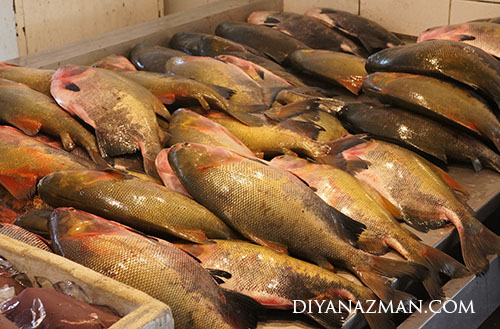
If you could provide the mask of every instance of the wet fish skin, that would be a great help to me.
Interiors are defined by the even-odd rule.
[[[479,48],[496,57],[500,57],[500,47],[497,41],[500,36],[500,28],[499,24],[484,22],[470,22],[466,23],[430,28],[419,34],[417,42],[421,42],[429,40],[449,40],[463,42]]]
[[[46,240],[31,232],[19,226],[12,224],[4,223],[0,223],[0,235],[4,235],[24,243],[48,252],[53,252]]]
[[[272,59],[281,64],[285,61],[286,57],[294,51],[300,49],[310,49],[310,47],[299,41],[276,30],[263,26],[242,22],[223,22],[217,26],[215,33],[216,35],[254,48],[262,52]]]
[[[358,94],[363,83],[364,78],[367,74],[365,67],[365,60],[355,56],[347,54],[325,50],[298,50],[290,55],[288,59],[292,66],[311,75],[342,86],[354,94]]]
[[[368,19],[345,11],[327,8],[310,8],[305,13],[306,16],[314,17],[327,26],[359,41],[365,48],[371,54],[381,49],[398,46],[404,43],[392,33],[377,23]]]
[[[345,298],[355,302],[359,301],[362,303],[368,300],[376,300],[377,298],[370,290],[363,286],[354,283],[330,271],[306,262],[291,257],[285,254],[276,252],[269,248],[242,241],[233,240],[229,241],[215,240],[216,244],[206,245],[184,244],[176,244],[182,249],[199,259],[204,267],[208,269],[219,269],[232,274],[232,278],[224,279],[222,286],[246,295],[271,308],[291,308],[294,300],[307,300],[315,298],[321,300],[335,300],[339,298]],[[381,328],[394,328],[392,321],[384,314],[373,315],[364,314],[372,329]],[[327,328],[337,328],[333,321],[323,323],[320,315],[320,323]],[[323,320],[332,320],[325,317]],[[313,318],[312,314],[307,314]]]
[[[41,132],[60,138],[62,144],[67,151],[71,151],[78,145],[84,148],[95,162],[103,166],[107,166],[106,161],[100,156],[95,137],[78,122],[56,104],[53,99],[43,94],[31,89],[27,86],[23,84],[0,78],[0,107],[2,107],[2,111],[0,111],[0,120],[10,124],[21,130],[28,135],[33,136]]]
[[[163,236],[171,235],[194,242],[207,242],[209,238],[218,238],[227,239],[232,237],[232,232],[223,222],[207,209],[194,201],[178,193],[169,190],[158,184],[112,170],[103,172],[95,171],[72,172],[70,171],[53,173],[44,177],[37,186],[40,198],[53,207],[72,207],[93,213],[135,228],[147,234]]]
[[[354,247],[356,236],[363,230],[363,226],[347,217],[325,203],[306,185],[296,177],[287,172],[256,159],[243,157],[225,148],[215,147],[192,143],[182,143],[174,146],[169,153],[169,161],[172,168],[186,189],[195,199],[210,209],[245,237],[253,242],[295,255],[331,269],[330,261],[336,266],[341,266],[352,271],[384,300],[399,299],[394,296],[394,291],[385,286],[378,275],[382,274],[391,276],[406,275],[423,279],[427,274],[427,269],[421,265],[384,259],[365,253]]]
[[[38,180],[50,173],[63,170],[96,170],[100,167],[94,163],[79,157],[73,156],[67,152],[50,146],[24,134],[20,131],[14,128],[7,126],[0,126],[0,162],[0,184],[4,186],[16,199],[21,200],[29,199],[33,196]]]
[[[343,52],[366,57],[366,52],[360,47],[348,38],[327,27],[311,17],[305,15],[289,12],[258,11],[251,13],[247,20],[249,23],[267,26],[274,28],[302,42],[313,49],[323,49]]]
[[[390,72],[403,72],[449,78],[465,84],[484,93],[498,105],[500,105],[500,63],[496,59],[479,48],[459,42],[443,40],[431,40],[425,42],[385,49],[370,56],[367,60],[365,68],[370,73],[379,71]]]
[[[173,57],[178,57],[187,56],[188,54],[177,50],[159,46],[151,46],[144,44],[137,44],[131,51],[129,58],[133,65],[139,70],[161,73],[165,73],[165,65],[168,60]]]
[[[98,68],[89,68],[67,65],[57,70],[54,75],[51,86],[51,92],[58,104],[71,114],[76,115],[95,129],[98,144],[101,154],[105,157],[134,153],[139,149],[142,154],[146,173],[152,176],[157,177],[154,161],[161,148],[161,142],[165,137],[159,127],[155,114],[156,113],[168,119],[169,114],[161,102],[145,88],[111,71]]]
[[[357,179],[374,189],[390,204],[396,216],[403,219],[410,225],[423,231],[440,227],[450,222],[457,228],[461,244],[463,258],[468,269],[475,273],[487,270],[489,263],[486,256],[500,253],[500,238],[475,218],[471,209],[457,198],[452,190],[443,179],[439,170],[424,159],[410,151],[396,145],[380,141],[372,140],[347,149],[341,153],[345,160],[362,160],[369,164],[367,169],[353,173]],[[341,143],[348,144],[350,140],[346,139]],[[355,141],[356,137],[350,137]]]
[[[51,97],[50,88],[52,77],[56,70],[41,69],[19,66],[3,62],[0,65],[0,78],[22,83],[29,86],[30,88],[42,93]]]
[[[450,123],[485,137],[492,141],[500,151],[500,122],[488,106],[468,90],[454,84],[431,77],[402,73],[393,73],[377,72],[367,76],[363,85],[363,90],[366,94],[375,96],[383,102],[388,102],[431,117],[446,123]]]
[[[362,232],[358,240],[358,245],[364,250],[378,254],[383,254],[390,248],[395,250],[406,259],[426,266],[430,271],[431,275],[423,282],[432,299],[441,299],[444,295],[441,287],[440,272],[452,277],[460,277],[470,274],[466,268],[456,260],[444,253],[421,243],[417,237],[400,225],[390,213],[379,204],[378,200],[371,195],[372,191],[368,191],[355,178],[345,171],[329,165],[315,164],[304,159],[288,156],[282,156],[273,159],[271,163],[276,166],[289,171],[301,178],[310,186],[315,189],[315,193],[331,206],[341,211],[344,215],[349,216],[355,220],[367,226],[366,230]]]
[[[375,106],[359,103],[352,103],[342,108],[338,115],[341,120],[352,130],[356,133],[367,133],[375,137],[401,145],[425,155],[429,155],[438,161],[438,164],[447,163],[454,161],[466,163],[471,163],[476,171],[481,170],[483,166],[500,172],[500,156],[494,152],[480,141],[465,133],[451,129],[435,121],[420,115],[397,108],[384,106]]]
[[[67,258],[107,276],[140,290],[169,305],[172,309],[176,328],[187,329],[214,329],[255,328],[256,322],[250,315],[251,310],[247,309],[242,316],[241,306],[236,302],[244,298],[220,288],[209,274],[191,257],[168,242],[135,233],[126,227],[84,212],[69,208],[58,208],[52,214],[50,224],[51,235],[57,252]]]
[[[222,113],[210,113],[205,117],[223,126],[233,135],[246,145],[253,153],[261,155],[263,154],[267,155],[286,154],[295,152],[309,156],[316,157],[324,155],[328,153],[329,147],[295,131],[278,125],[269,124],[256,127],[252,127],[245,125],[229,116]]]
[[[120,74],[125,78],[129,79],[151,91],[163,104],[171,104],[177,101],[190,100],[195,100],[202,106],[204,110],[208,110],[213,107],[223,110],[228,110],[229,106],[227,99],[229,95],[222,95],[222,92],[227,92],[221,88],[217,89],[216,86],[212,87],[194,80],[175,76],[169,76],[164,74],[149,72],[128,72]]]
[[[50,209],[38,210],[32,210],[20,215],[15,219],[14,224],[25,229],[42,237],[46,239],[50,239],[50,234],[48,230],[48,221],[53,210],[51,207]]]
[[[97,68],[102,68],[110,70],[116,72],[133,72],[137,71],[136,67],[125,57],[120,55],[112,54],[101,59],[91,64],[92,67]]]
[[[185,189],[175,174],[168,161],[168,152],[170,151],[170,147],[168,148],[164,148],[158,155],[155,161],[156,167],[163,184],[166,188],[170,190],[181,194],[189,198],[193,198],[191,196]]]

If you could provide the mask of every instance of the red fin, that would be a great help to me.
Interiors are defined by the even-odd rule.
[[[195,243],[204,244],[213,244],[213,242],[207,238],[206,234],[201,229],[189,228],[165,228],[172,234],[176,236]]]
[[[260,245],[265,246],[274,250],[281,253],[287,253],[287,249],[286,247],[279,244],[278,243],[270,242],[254,235],[249,234],[249,239]]]
[[[10,120],[9,124],[10,123],[14,126],[21,130],[27,135],[32,136],[37,135],[40,130],[42,125],[41,122],[35,119],[25,118],[21,118],[23,119],[16,119]]]
[[[351,76],[348,78],[335,80],[352,93],[356,95],[358,95],[361,88],[363,84],[364,78],[363,76]]]
[[[450,188],[451,189],[455,192],[457,192],[461,194],[457,195],[462,202],[464,202],[468,200],[470,195],[469,192],[454,179],[447,173],[439,167],[432,165],[434,169]]]
[[[170,94],[155,95],[163,104],[167,104],[168,105],[173,103],[176,99],[176,95],[173,93],[168,93]]]
[[[37,180],[37,176],[33,175],[29,176],[22,176],[0,175],[0,184],[4,186],[9,192],[12,195],[19,200],[30,199],[34,196],[36,187]]]

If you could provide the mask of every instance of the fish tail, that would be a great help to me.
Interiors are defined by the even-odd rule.
[[[462,253],[467,268],[474,273],[478,274],[487,271],[489,264],[487,257],[488,255],[500,255],[500,237],[491,231],[475,218],[470,214],[468,221],[461,226],[457,226],[460,237]]]
[[[258,312],[263,308],[258,302],[251,298],[236,292],[222,288],[221,287],[226,303],[225,308],[227,321],[233,328],[238,329],[256,328],[257,324]]]
[[[415,297],[407,293],[391,288],[388,283],[387,280],[378,274],[371,271],[359,270],[356,273],[358,278],[378,297],[384,302],[387,303],[392,302],[393,304],[397,304],[403,301],[403,304],[407,304],[410,302],[415,300]]]
[[[323,164],[327,164],[346,171],[352,174],[368,168],[369,164],[368,162],[354,156],[347,158],[342,154],[342,152],[355,146],[368,142],[363,138],[368,138],[364,133],[359,135],[349,135],[330,142],[325,143],[329,148],[328,153],[323,156],[314,157],[314,160]]]
[[[348,312],[344,310],[335,312],[322,312],[316,303],[311,303],[311,312],[305,312],[304,314],[312,319],[323,327],[327,329],[332,329],[341,328],[343,323],[344,323],[349,314]]]
[[[376,256],[370,255],[371,259],[369,264],[370,270],[381,275],[400,278],[401,277],[406,277],[418,280],[420,281],[425,279],[428,277],[429,271],[427,267],[423,265],[414,262],[395,260],[383,257]]]
[[[382,312],[375,311],[374,313],[366,312],[363,314],[368,324],[371,329],[389,329],[396,328],[395,323],[391,319],[390,315],[386,313]],[[362,303],[364,310],[369,310],[371,304],[365,299]],[[404,301],[410,297],[404,296]],[[400,291],[395,290],[397,296]]]

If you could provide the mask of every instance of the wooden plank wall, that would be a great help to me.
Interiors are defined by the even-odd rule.
[[[0,61],[6,59],[15,57],[19,55],[17,47],[17,39],[16,34],[14,14],[14,10],[12,0],[0,0]]]

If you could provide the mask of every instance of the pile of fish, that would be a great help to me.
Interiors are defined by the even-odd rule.
[[[166,47],[137,44],[127,58],[113,54],[88,66],[66,65],[55,71],[0,64],[0,201],[2,225],[0,232],[56,253],[145,292],[171,306],[176,328],[254,328],[267,309],[291,310],[294,300],[325,301],[350,301],[364,305],[375,298],[385,303],[408,303],[414,297],[389,285],[387,278],[408,278],[421,282],[432,299],[443,298],[441,273],[451,279],[488,271],[488,256],[500,254],[500,238],[482,224],[467,203],[468,192],[446,173],[447,164],[464,163],[479,172],[484,167],[500,173],[500,64],[495,57],[497,23],[474,22],[456,27],[438,28],[424,32],[416,44],[406,44],[377,23],[343,11],[314,7],[305,13],[254,12],[243,22],[219,23],[214,35],[190,32],[175,33]],[[464,264],[421,241],[405,224],[424,232],[451,224],[457,228]],[[306,315],[319,326],[339,328],[350,313],[323,313],[316,309]],[[389,314],[363,314],[371,329],[395,328]],[[402,256],[398,259],[382,256],[391,249]]]

